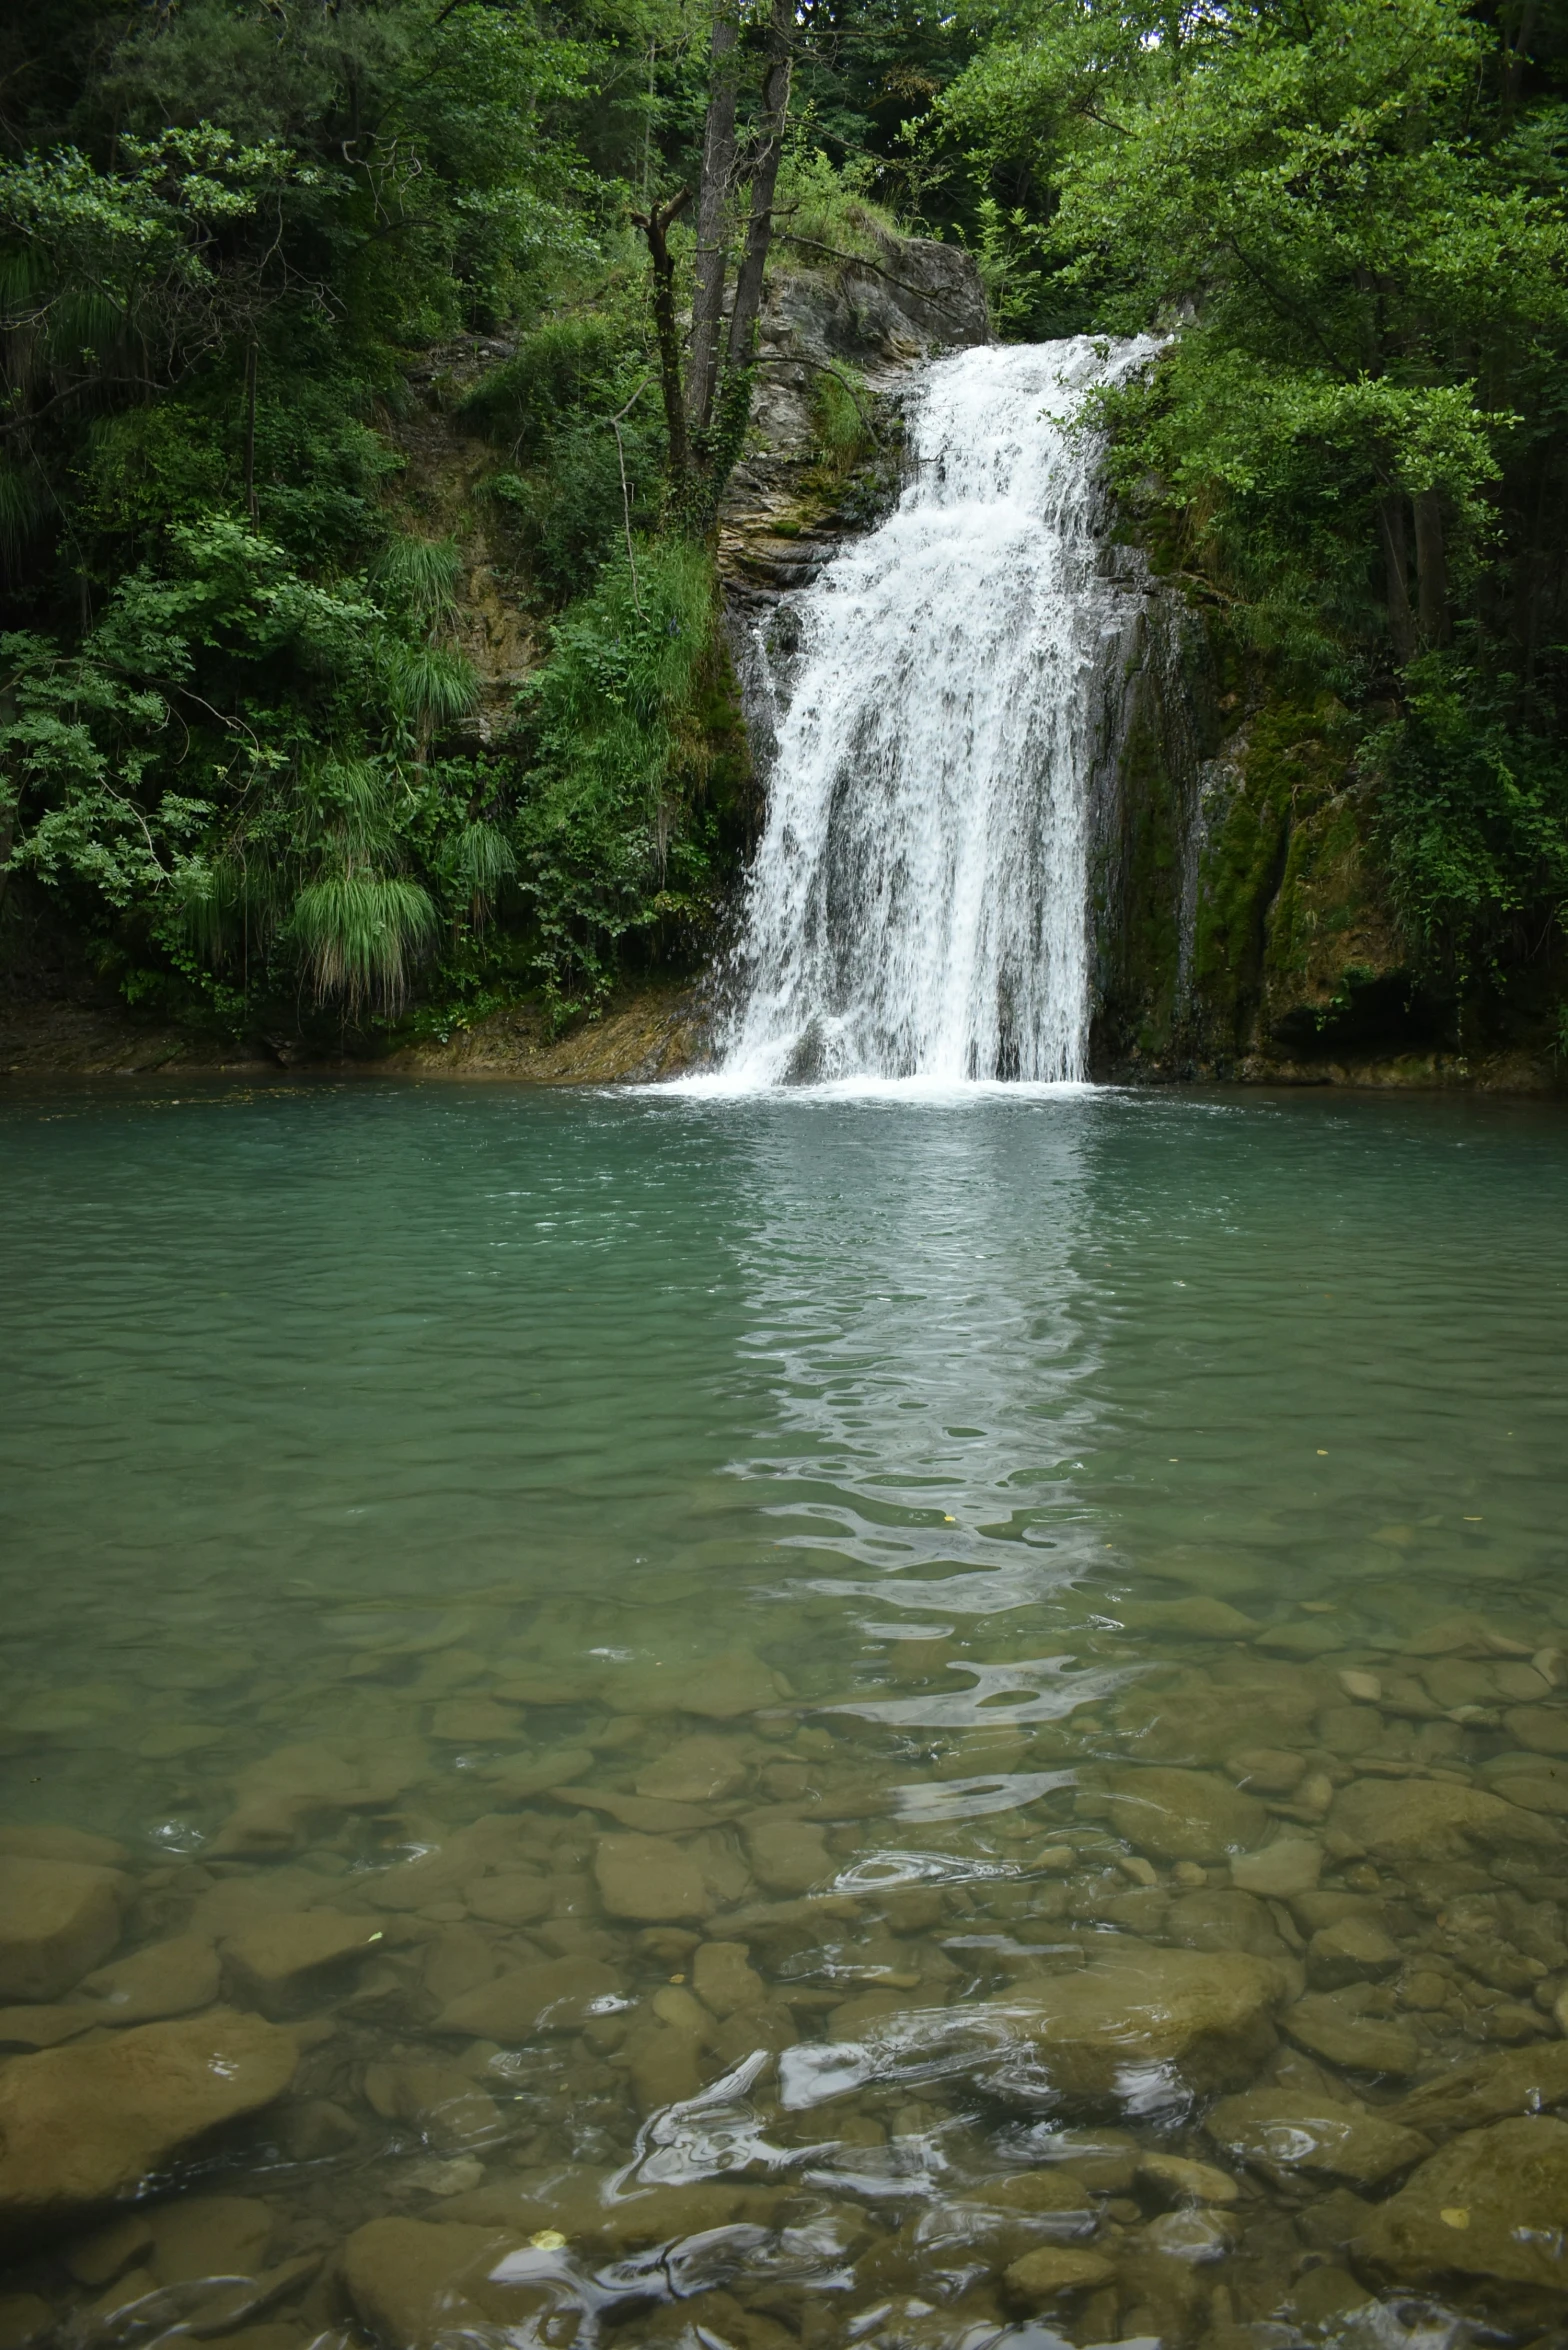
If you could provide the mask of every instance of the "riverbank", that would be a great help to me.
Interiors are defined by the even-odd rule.
[[[618,989],[597,1019],[579,1018],[555,1035],[541,1004],[527,1003],[402,1038],[346,1033],[335,1050],[294,1035],[237,1040],[148,1016],[112,999],[0,1001],[0,1077],[277,1073],[278,1069],[533,1082],[554,1085],[653,1082],[699,1069],[710,1053],[705,983],[688,979]],[[1206,1085],[1465,1091],[1542,1097],[1568,1091],[1568,1065],[1547,1051],[1503,1048],[1464,1053],[1439,1051],[1325,1059],[1250,1054],[1225,1067],[1187,1065],[1153,1056],[1095,1069],[1097,1079],[1136,1087]]]

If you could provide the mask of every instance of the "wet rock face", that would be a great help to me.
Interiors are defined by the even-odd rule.
[[[962,249],[922,239],[887,237],[869,255],[839,257],[790,249],[771,275],[759,324],[759,363],[748,446],[731,478],[720,516],[719,565],[754,765],[764,780],[772,759],[777,696],[787,681],[793,632],[789,597],[811,583],[842,538],[876,520],[896,499],[899,483],[897,404],[923,361],[938,351],[967,348],[991,340],[983,286],[972,260]],[[821,466],[811,409],[824,367],[853,375],[879,443],[856,479],[843,480]]]

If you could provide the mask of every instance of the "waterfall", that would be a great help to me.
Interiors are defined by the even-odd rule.
[[[1107,631],[1120,629],[1129,591],[1110,586],[1096,561],[1104,511],[1095,439],[1070,427],[1089,387],[1142,365],[1158,346],[1147,338],[1108,347],[1083,337],[1037,345],[974,348],[931,365],[908,415],[910,481],[895,512],[874,532],[843,547],[796,602],[801,642],[789,676],[773,683],[778,735],[765,831],[748,880],[744,932],[733,975],[735,1004],[721,1048],[724,1079],[749,1086],[860,1077],[1061,1080],[1083,1075],[1088,1025],[1088,793],[1098,675]]]

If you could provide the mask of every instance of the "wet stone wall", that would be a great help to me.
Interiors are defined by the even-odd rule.
[[[215,2342],[240,2350],[448,2343],[768,2350],[1140,2341],[1246,2350],[1339,2340],[1369,2350],[1557,2339],[1568,2314],[1568,1869],[1567,1608],[1531,1585],[1457,1602],[1453,1586],[1390,1577],[1326,1599],[1268,1596],[1194,1551],[1140,1574],[1108,1563],[1008,1617],[892,1627],[868,1688],[816,1630],[857,1587],[817,1585],[780,1645],[703,1647],[701,1609],[680,1605],[632,1651],[613,1646],[593,1601],[481,1595],[456,1608],[344,1609],[297,1655],[198,1625],[89,1682],[19,1681],[4,1720],[14,1785],[50,1788],[55,1819],[0,1828],[0,2348]],[[103,1788],[112,1761],[130,1828],[115,1838],[72,1817],[71,1787]],[[974,1574],[930,1586],[941,1611],[989,1604]]]

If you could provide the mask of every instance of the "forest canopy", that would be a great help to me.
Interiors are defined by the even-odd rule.
[[[1242,662],[1268,672],[1353,747],[1412,952],[1449,987],[1506,989],[1516,971],[1558,964],[1568,877],[1563,497],[1568,24],[1560,1],[1360,0],[1167,8],[1094,0],[748,0],[164,0],[39,0],[0,29],[0,889],[57,907],[94,967],[122,989],[241,1028],[303,1005],[336,1022],[394,1017],[412,992],[450,1010],[541,987],[558,1011],[597,1000],[628,959],[700,955],[744,841],[735,790],[743,758],[715,613],[712,514],[747,431],[755,292],[810,219],[847,238],[868,218],[971,248],[1003,336],[1153,333],[1159,356],[1102,407],[1124,520]],[[451,532],[408,492],[406,425],[433,374],[456,422],[490,452],[471,480],[543,654],[510,711],[487,712],[457,624],[461,565]]]

